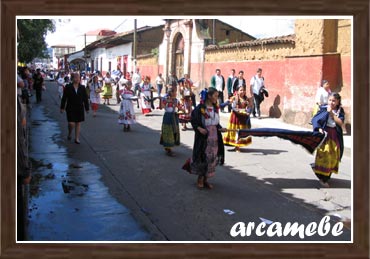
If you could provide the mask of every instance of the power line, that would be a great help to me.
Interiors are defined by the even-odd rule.
[[[123,24],[128,20],[126,18],[122,23],[117,26],[113,31],[115,31]]]

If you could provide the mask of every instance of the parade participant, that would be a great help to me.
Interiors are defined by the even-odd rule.
[[[235,75],[235,69],[231,69],[231,72],[229,78],[228,76],[227,84],[228,98],[230,101],[230,99],[234,94],[233,85],[237,78]],[[228,112],[230,113],[232,109],[231,105],[232,104],[228,105]]]
[[[187,130],[187,128],[186,124],[191,121],[192,103],[191,97],[192,95],[192,89],[190,85],[188,80],[185,79],[181,84],[180,87],[181,104],[183,112],[184,113],[179,114],[179,120],[182,125],[182,129],[183,131]]]
[[[190,173],[198,175],[197,186],[199,188],[207,188],[212,189],[213,187],[208,181],[209,178],[215,175],[215,170],[217,163],[221,161],[223,165],[224,153],[224,149],[221,132],[226,132],[226,129],[221,127],[219,123],[220,121],[219,108],[217,103],[218,97],[218,92],[216,88],[211,88],[208,90],[203,90],[201,94],[201,102],[191,114],[191,122],[195,133],[192,158],[187,160],[183,168]]]
[[[264,83],[264,77],[262,77],[262,69],[258,67],[257,74],[251,78],[250,83],[250,88],[251,98],[253,101],[253,116],[258,118],[261,119],[261,116],[260,105],[263,100],[263,95],[261,95],[261,92],[265,86]]]
[[[216,88],[218,92],[218,98],[219,98],[218,102],[219,104],[224,103],[224,96],[223,92],[225,87],[225,80],[223,76],[221,75],[221,71],[220,69],[216,69],[216,74],[212,76],[211,81],[210,87]],[[221,109],[222,113],[223,111],[223,106]]]
[[[88,84],[89,92],[90,93],[89,95],[92,111],[93,109],[93,117],[96,117],[96,113],[98,109],[98,107],[100,103],[100,93],[102,92],[101,85],[98,79],[98,75],[94,75]]]
[[[237,94],[230,99],[232,110],[227,127],[228,131],[224,138],[224,145],[230,145],[235,147],[235,151],[239,152],[241,147],[249,145],[251,142],[251,137],[241,140],[237,140],[237,130],[244,129],[250,129],[251,127],[250,119],[250,115],[252,108],[246,95],[246,87],[241,84],[237,90]]]
[[[323,80],[321,85],[317,91],[316,93],[315,100],[315,105],[313,111],[313,116],[319,111],[321,106],[329,104],[328,103],[328,99],[331,92],[330,85],[328,81],[327,80]]]
[[[109,72],[107,72],[105,78],[103,80],[103,93],[104,105],[105,105],[107,101],[107,104],[110,105],[110,104],[109,100],[111,99],[113,95],[112,94],[112,84],[114,83],[114,79],[112,78],[111,77]]]
[[[144,80],[140,86],[140,95],[142,111],[142,114],[147,115],[151,112],[152,112],[151,108],[152,104],[152,92],[154,89],[151,84],[150,81],[150,77],[145,75]]]
[[[321,106],[321,108],[312,120],[314,131],[326,132],[327,136],[323,144],[317,149],[316,154],[315,162],[312,166],[313,170],[320,181],[320,184],[325,187],[329,187],[328,181],[330,178],[332,173],[338,174],[339,164],[343,154],[343,135],[342,128],[345,118],[344,110],[341,106],[341,96],[337,93],[330,93],[327,106]]]
[[[175,88],[169,88],[166,97],[161,98],[160,109],[164,108],[165,112],[163,117],[160,140],[160,143],[164,148],[168,156],[174,156],[172,149],[175,145],[176,146],[180,145],[179,121],[177,115],[177,111],[180,105],[176,97],[177,93]]]
[[[121,94],[121,102],[120,106],[118,123],[123,125],[123,131],[128,132],[126,131],[130,131],[130,125],[132,124],[136,124],[136,119],[135,114],[134,107],[132,102],[134,97],[137,98],[135,95],[134,91],[132,89],[132,85],[131,81],[127,81],[127,82],[123,84],[124,87]]]
[[[70,140],[73,129],[75,129],[75,143],[80,145],[80,139],[79,139],[81,123],[84,119],[84,108],[88,114],[89,109],[88,100],[85,87],[80,84],[80,77],[78,73],[72,73],[72,82],[65,87],[61,101],[60,112],[62,113],[66,110],[68,125],[68,140]]]

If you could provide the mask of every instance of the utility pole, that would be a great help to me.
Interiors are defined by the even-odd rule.
[[[88,66],[87,64],[86,49],[86,32],[84,35],[84,54],[85,68],[84,69],[87,74],[87,70]]]
[[[133,71],[136,71],[137,61],[136,62],[137,54],[137,19],[134,19],[134,31],[133,48],[133,55],[134,67]]]
[[[213,33],[212,40],[212,44],[215,45],[215,19],[213,19],[213,24],[212,35]]]

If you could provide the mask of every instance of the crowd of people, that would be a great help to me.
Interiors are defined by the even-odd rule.
[[[245,129],[251,129],[251,116],[261,119],[261,104],[268,95],[261,67],[257,69],[256,74],[251,77],[248,84],[241,69],[236,77],[236,70],[232,68],[226,81],[220,69],[216,69],[215,73],[210,80],[210,87],[200,91],[200,104],[196,103],[196,88],[188,73],[182,78],[178,79],[173,71],[166,81],[160,73],[152,82],[150,75],[142,76],[138,67],[134,73],[119,74],[112,75],[108,72],[103,76],[101,72],[80,74],[75,72],[68,74],[60,72],[56,79],[59,96],[61,100],[60,109],[62,113],[66,111],[68,123],[68,140],[72,139],[72,131],[75,130],[75,143],[80,144],[80,134],[81,122],[85,120],[84,113],[89,111],[90,107],[93,112],[93,118],[97,116],[99,105],[111,105],[114,86],[116,93],[116,101],[120,106],[118,114],[118,124],[123,125],[123,132],[131,131],[131,125],[138,123],[135,114],[134,103],[141,108],[141,113],[145,116],[150,115],[154,109],[164,109],[160,138],[160,143],[169,157],[175,156],[173,147],[180,145],[180,124],[183,131],[189,130],[186,124],[190,123],[194,132],[194,143],[192,157],[187,160],[183,167],[186,171],[198,175],[197,188],[213,188],[208,179],[214,175],[216,165],[224,165],[224,144],[235,148],[229,151],[239,152],[241,147],[249,145],[252,141],[251,137],[244,139],[238,139],[238,130]],[[344,122],[344,112],[341,106],[341,99],[339,93],[331,93],[329,81],[324,80],[316,95],[312,123],[314,130],[328,133],[326,140],[317,151],[315,163],[311,166],[323,186],[327,186],[332,173],[338,173],[338,167],[343,151],[343,135],[341,129]],[[41,93],[44,86],[43,80],[38,70],[31,76],[29,69],[22,69],[17,79],[23,81],[24,85],[19,93],[26,101],[32,95],[24,93],[24,89],[35,89],[37,102],[41,102]],[[221,127],[220,122],[220,112],[225,113],[225,107],[230,114],[227,127]],[[225,86],[228,94],[224,96]],[[158,107],[154,106],[158,99]]]

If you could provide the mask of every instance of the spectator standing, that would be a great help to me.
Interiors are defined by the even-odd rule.
[[[323,80],[321,85],[317,91],[316,93],[315,100],[315,104],[313,112],[313,116],[319,111],[321,106],[326,105],[328,104],[328,100],[329,96],[331,93],[330,83],[326,80]]]
[[[132,82],[134,86],[134,91],[136,96],[139,96],[140,89],[140,85],[142,81],[142,78],[140,73],[140,69],[138,68],[136,68],[136,72],[132,75]],[[139,108],[139,99],[137,102],[137,108]]]
[[[211,81],[210,87],[211,87],[215,88],[218,92],[218,103],[220,104],[224,103],[224,96],[223,92],[225,88],[225,82],[224,78],[221,74],[221,70],[220,69],[216,69],[216,74],[212,76]],[[224,107],[221,107],[221,111],[223,112]]]
[[[258,67],[257,74],[252,77],[250,81],[250,92],[253,99],[253,108],[252,112],[254,117],[259,117],[257,118],[261,119],[261,116],[260,105],[263,100],[263,95],[261,95],[262,88],[264,87],[264,78],[262,75],[262,69]]]
[[[246,80],[244,78],[244,71],[242,70],[240,70],[237,77],[234,81],[232,87],[232,91],[233,95],[234,95],[239,87],[240,86],[245,86],[246,88]]]
[[[235,75],[235,69],[231,69],[230,74],[227,81],[227,87],[228,95],[228,99],[230,99],[234,94],[233,86],[234,82],[237,78]],[[230,103],[228,106],[228,112],[230,113],[232,108]]]

